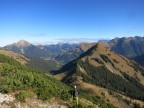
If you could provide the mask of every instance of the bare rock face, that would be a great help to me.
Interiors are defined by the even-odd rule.
[[[26,47],[31,45],[31,43],[28,43],[30,42],[23,40],[21,40],[16,43],[14,43],[15,46],[22,47]]]
[[[69,108],[63,105],[59,105],[58,103],[54,102],[53,104],[42,102],[31,101],[31,102],[30,106],[28,103],[19,103],[21,102],[15,103],[16,108]]]
[[[0,92],[0,104],[4,102],[13,102],[15,98],[12,97],[12,96],[5,94],[1,94]]]
[[[27,101],[23,103],[24,102],[19,102],[15,101],[15,98],[10,95],[6,94],[1,94],[0,92],[0,108],[13,108],[11,107],[18,108],[68,108],[68,107],[64,105],[60,105],[59,103],[55,102],[51,102],[49,103],[50,102],[45,102],[35,99],[31,100],[27,100]]]
[[[11,95],[3,94],[0,93],[0,108],[9,108],[14,104],[12,104],[15,99],[15,97],[14,99]]]

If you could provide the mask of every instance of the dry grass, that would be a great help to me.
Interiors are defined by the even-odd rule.
[[[132,60],[127,59],[127,58],[115,53],[115,52],[112,51],[108,49],[106,44],[104,43],[98,43],[98,48],[97,46],[96,52],[95,50],[91,56],[87,56],[81,59],[84,61],[88,59],[90,63],[90,64],[94,65],[96,67],[103,65],[101,64],[100,64],[92,59],[97,58],[101,60],[108,69],[112,72],[121,76],[123,76],[122,73],[126,73],[127,74],[131,77],[139,79],[139,82],[144,85],[144,79],[143,75],[139,72],[136,72],[133,67],[134,63]],[[107,64],[100,56],[101,54],[107,56],[108,58],[111,62],[112,63],[107,62]],[[114,66],[112,65],[113,63],[114,65]]]
[[[82,81],[81,82],[79,78],[80,83],[78,87],[79,87],[79,89],[83,90],[87,90],[91,91],[91,94],[94,95],[98,96],[105,100],[106,101],[110,102],[110,103],[119,108],[131,108],[133,107],[129,105],[124,102],[123,99],[125,99],[129,101],[131,101],[131,103],[135,103],[135,102],[140,104],[142,107],[144,104],[144,102],[137,100],[135,100],[120,94],[115,92],[114,93],[113,95],[110,94],[107,89],[97,86],[90,84]],[[121,96],[121,98],[116,97],[118,96]],[[101,94],[103,93],[104,95]],[[77,80],[76,82],[78,82]]]
[[[67,76],[66,72],[62,73],[52,76],[55,78],[59,80],[61,80],[65,77]]]
[[[96,44],[97,43],[80,43],[80,45],[79,45],[81,50],[85,51],[84,52],[88,50],[90,48]]]
[[[16,60],[22,64],[28,64],[26,63],[30,60],[28,59],[22,55],[15,53],[11,51],[5,50],[0,50],[0,54],[2,54],[12,58]]]
[[[144,85],[144,78],[140,72],[136,72],[133,67],[134,62],[128,59],[127,58],[115,53],[107,48],[106,44],[102,43],[99,43],[97,48],[93,51],[92,55],[84,56],[86,57],[81,58],[81,60],[86,61],[88,60],[90,64],[91,64],[96,67],[104,65],[105,66],[113,73],[117,74],[123,77],[122,73],[126,73],[127,74],[131,77],[136,78],[136,77],[138,78],[140,83]],[[128,97],[118,93],[114,92],[114,95],[111,95],[107,89],[100,87],[84,82],[83,81],[81,77],[79,77],[73,82],[71,83],[77,84],[80,89],[85,90],[90,90],[93,95],[99,96],[106,101],[110,102],[111,103],[115,106],[119,108],[132,108],[132,106],[126,104],[123,100],[127,100],[132,102],[130,103],[139,103],[142,107],[144,104],[144,102],[137,100],[131,99]],[[110,62],[106,62],[101,58],[100,54],[107,56],[111,63]],[[65,72],[55,76],[60,79],[64,78],[67,74]],[[94,60],[94,58],[101,59],[99,60],[103,62],[103,64],[101,64]],[[79,68],[83,73],[87,73],[82,69],[84,68],[80,67]],[[104,93],[105,94],[104,96],[100,93]],[[118,96],[122,97],[120,98],[116,97]]]

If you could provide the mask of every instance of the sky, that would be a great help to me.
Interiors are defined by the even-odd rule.
[[[74,40],[79,39],[86,40],[109,39],[116,37],[140,36],[144,36],[144,0],[0,0],[0,46],[8,44],[21,40],[21,39],[29,41],[33,43],[51,42],[55,41],[64,40]]]

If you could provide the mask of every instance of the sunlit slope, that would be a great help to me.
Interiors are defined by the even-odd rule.
[[[37,97],[43,100],[49,99],[50,98],[54,96],[57,97],[61,97],[62,92],[67,93],[68,87],[59,81],[53,78],[46,75],[42,72],[40,72],[34,69],[28,67],[7,56],[3,55],[0,55],[0,84],[1,84],[0,88],[0,92],[5,93],[9,93],[14,92],[18,90],[27,90],[29,89],[35,93],[36,93]]]
[[[84,53],[77,59],[72,61],[64,66],[63,66],[59,72],[57,72],[56,77],[68,84],[76,84],[81,86],[79,87],[85,90],[86,89],[91,89],[87,85],[95,85],[96,87],[103,88],[107,89],[107,93],[109,91],[115,92],[121,95],[128,97],[135,99],[141,100],[142,102],[144,99],[144,91],[143,93],[144,87],[144,68],[140,66],[136,63],[135,62],[128,59],[108,49],[106,44],[102,43],[97,43],[96,45],[92,47]],[[121,106],[123,102],[120,102],[116,105]],[[92,90],[95,88],[91,88]],[[111,99],[110,101],[113,103]],[[143,104],[143,102],[139,103]]]

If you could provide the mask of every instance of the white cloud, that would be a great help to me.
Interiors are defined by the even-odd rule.
[[[48,39],[44,41],[40,41],[34,42],[32,43],[36,45],[41,45],[39,44],[44,45],[54,44],[63,43],[76,43],[89,42],[87,43],[98,42],[100,40],[110,40],[110,38],[62,38],[60,39]]]
[[[11,41],[7,42],[0,42],[0,47],[3,47],[10,44],[15,43],[13,42],[9,42]]]
[[[64,38],[62,39],[56,39],[57,41],[62,42],[74,43],[87,42],[96,42],[100,40],[111,40],[107,38]]]

